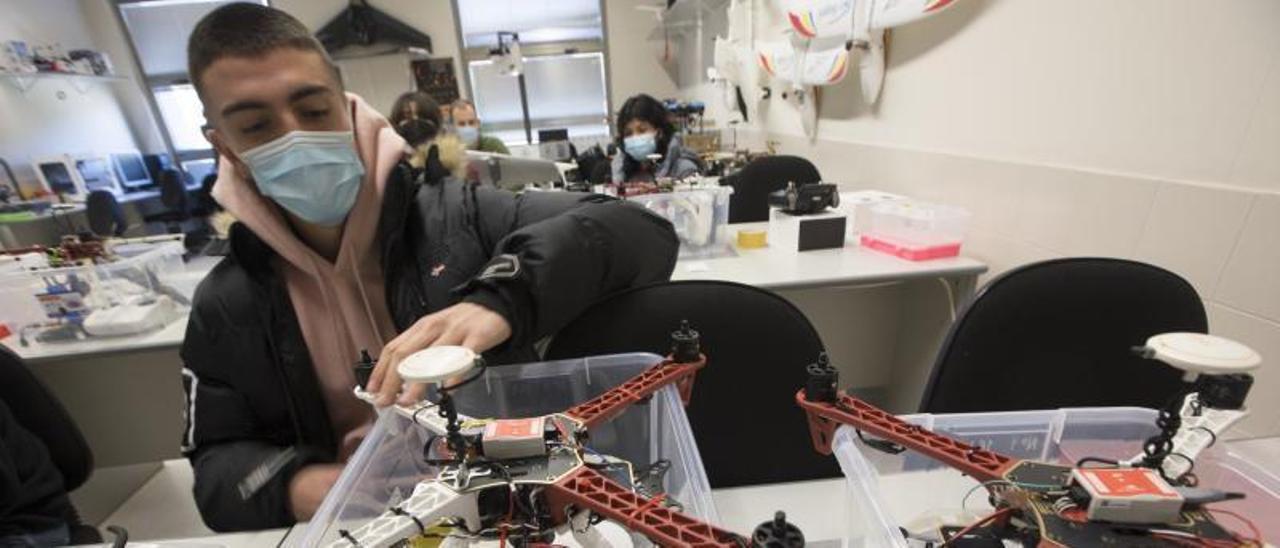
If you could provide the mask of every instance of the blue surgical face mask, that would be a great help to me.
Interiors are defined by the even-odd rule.
[[[456,128],[456,131],[460,139],[469,147],[474,147],[478,145],[479,139],[479,128],[474,126],[461,126]]]
[[[294,131],[270,142],[241,153],[240,158],[249,168],[260,192],[293,214],[310,223],[323,226],[335,226],[343,222],[356,200],[365,171],[354,147],[354,134],[349,131]]]
[[[631,136],[624,138],[624,151],[636,161],[645,161],[649,155],[656,153],[657,146],[655,133],[645,133]]]

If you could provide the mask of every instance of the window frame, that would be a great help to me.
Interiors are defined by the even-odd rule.
[[[612,138],[614,113],[609,47],[607,1],[599,0],[601,40],[574,40],[526,44],[521,42],[522,55],[526,59],[558,55],[586,53],[601,53],[606,113],[606,135]],[[456,46],[460,54],[460,70],[467,99],[474,103],[476,98],[472,83],[471,62],[490,60],[489,49],[485,47],[466,47],[459,6],[459,0],[450,0],[453,12]],[[518,146],[537,145],[535,127],[526,142],[505,143]],[[525,112],[522,122],[532,128],[532,121]]]
[[[190,76],[185,71],[178,73],[149,74],[144,67],[135,39],[124,17],[123,6],[131,4],[162,3],[184,3],[190,0],[111,0],[111,5],[118,27],[123,35],[131,53],[131,63],[138,77],[143,94],[168,155],[177,162],[177,166],[190,160],[213,159],[217,156],[211,143],[204,148],[193,150],[180,149],[176,147],[171,129],[163,114],[156,96],[156,89],[180,86],[191,85]],[[270,6],[270,0],[248,0]]]

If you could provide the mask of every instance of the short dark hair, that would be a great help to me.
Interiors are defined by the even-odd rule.
[[[320,43],[301,22],[284,11],[254,3],[243,3],[238,2],[220,6],[204,16],[193,29],[188,42],[188,74],[198,94],[203,98],[202,73],[217,60],[226,57],[261,57],[276,49],[289,48],[305,51],[312,51],[320,55],[332,71],[336,82],[341,86],[341,79],[336,67]]]

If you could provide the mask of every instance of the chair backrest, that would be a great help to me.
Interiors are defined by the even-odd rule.
[[[63,476],[66,492],[74,491],[87,480],[93,469],[93,456],[91,450],[78,427],[66,410],[44,383],[37,378],[19,356],[6,347],[0,344],[0,399],[8,405],[17,421],[45,444],[55,465]]]
[[[162,204],[173,213],[186,214],[188,207],[187,190],[181,173],[173,169],[163,169],[159,179],[160,200]]]
[[[685,319],[701,333],[702,347],[710,362],[697,376],[687,413],[713,488],[834,477],[840,474],[835,458],[814,452],[805,416],[793,399],[806,380],[805,366],[813,362],[824,347],[814,327],[793,304],[770,292],[742,284],[708,281],[684,281],[647,286],[622,292],[595,304],[553,337],[546,351],[546,359],[562,359],[635,351],[669,354],[671,332]]]
[[[1186,280],[1162,268],[1134,261],[1102,258],[1066,258],[1034,263],[1008,272],[988,283],[968,305],[952,327],[939,353],[919,409],[931,413],[1027,410],[1090,406],[1128,406],[1161,407],[1180,385],[1180,371],[1161,363],[1136,356],[1131,349],[1153,335],[1172,331],[1207,332],[1207,318],[1199,295]]]
[[[729,223],[754,222],[767,221],[769,216],[768,195],[772,192],[786,188],[788,182],[794,182],[798,185],[821,182],[822,178],[816,167],[806,159],[796,156],[781,155],[756,158],[734,174],[726,177],[721,183],[733,186],[734,192],[730,199]]]
[[[90,192],[86,198],[86,215],[91,231],[99,237],[110,237],[122,235],[126,227],[126,223],[121,206],[111,192],[104,190],[95,190]]]

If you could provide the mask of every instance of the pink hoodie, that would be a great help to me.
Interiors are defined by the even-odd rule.
[[[348,94],[358,152],[366,172],[356,202],[347,218],[336,262],[330,263],[305,244],[294,233],[275,203],[260,194],[252,181],[239,177],[226,158],[221,158],[221,167],[211,195],[228,211],[279,254],[273,266],[284,280],[323,393],[330,420],[340,442],[339,453],[344,459],[356,448],[373,416],[371,408],[353,396],[355,380],[352,368],[364,348],[374,357],[397,334],[387,306],[376,236],[386,178],[405,152],[406,144],[385,118],[355,94]]]

